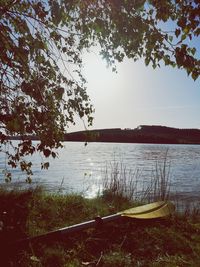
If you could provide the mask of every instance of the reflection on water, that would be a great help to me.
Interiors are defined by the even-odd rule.
[[[35,154],[31,159],[33,162],[34,181],[46,186],[51,190],[57,191],[62,187],[63,192],[70,191],[75,191],[85,193],[89,196],[93,196],[101,189],[101,183],[104,173],[105,165],[109,166],[109,162],[123,162],[127,170],[132,169],[132,170],[139,169],[141,174],[140,178],[148,183],[152,175],[152,171],[155,170],[156,161],[163,162],[167,151],[167,159],[170,164],[170,173],[171,187],[174,192],[188,196],[199,197],[200,187],[200,150],[198,145],[170,145],[148,144],[130,144],[108,143],[90,143],[86,146],[82,143],[64,142],[65,148],[59,151],[59,157],[55,159],[49,159],[50,165],[49,170],[41,170],[41,157]],[[24,177],[19,170],[12,170],[13,176],[13,181],[24,181]],[[2,171],[5,167],[5,158],[3,154],[0,157],[0,167]],[[2,184],[4,180],[2,172],[0,174]]]

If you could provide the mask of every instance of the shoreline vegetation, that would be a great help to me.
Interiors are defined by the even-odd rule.
[[[149,186],[144,189],[139,197],[137,188],[138,178],[137,174],[133,175],[125,171],[125,166],[116,164],[110,173],[105,171],[102,193],[91,199],[87,198],[80,194],[47,193],[41,186],[30,190],[10,190],[0,189],[0,243],[3,244],[1,262],[5,266],[55,267],[102,266],[107,267],[111,266],[122,267],[137,266],[150,267],[199,266],[200,258],[200,211],[199,204],[191,208],[186,207],[181,213],[178,211],[169,217],[153,220],[140,220],[123,217],[117,221],[108,223],[92,228],[65,236],[60,239],[55,239],[43,241],[34,241],[24,246],[15,245],[15,241],[24,238],[38,235],[64,227],[93,219],[98,216],[106,216],[133,207],[160,200],[171,200],[169,172],[166,153],[166,158],[162,165],[157,165],[155,174]],[[174,204],[178,207],[179,199],[173,199]]]
[[[123,129],[118,128],[110,129],[89,130],[70,133],[64,135],[63,141],[86,142],[105,142],[128,143],[142,143],[165,144],[200,144],[200,129],[181,129],[163,126],[155,126],[141,125],[134,129],[127,128]],[[9,136],[10,139],[18,140],[22,138],[26,139],[38,140],[36,136]]]
[[[111,191],[107,190],[102,195],[92,199],[87,199],[77,194],[57,195],[59,194],[48,194],[38,187],[33,190],[21,191],[0,191],[0,205],[2,228],[0,232],[1,244],[3,244],[1,258],[2,266],[43,266],[47,267],[106,266],[174,266],[199,266],[200,258],[200,225],[199,221],[200,217],[200,213],[194,212],[177,213],[164,219],[150,220],[139,220],[128,218],[122,218],[115,222],[111,222],[103,225],[76,233],[58,240],[53,239],[48,241],[34,242],[23,247],[8,244],[23,237],[39,235],[46,232],[92,219],[98,216],[105,216],[132,207],[141,205],[119,194],[113,195]]]

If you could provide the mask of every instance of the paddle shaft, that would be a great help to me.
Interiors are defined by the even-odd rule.
[[[35,241],[47,240],[52,239],[58,239],[63,237],[64,235],[69,234],[86,229],[90,228],[91,227],[97,227],[104,223],[116,220],[120,218],[121,216],[121,214],[117,214],[119,213],[103,217],[96,217],[95,219],[81,223],[70,226],[69,226],[53,231],[40,235],[32,237],[30,237],[23,239],[19,240],[14,244],[21,244],[30,242]]]
[[[107,216],[100,218],[102,217],[96,217],[95,219],[81,223],[66,227],[40,235],[19,240],[14,243],[14,245],[19,244],[26,244],[32,241],[51,240],[62,238],[64,235],[72,233],[92,227],[97,227],[106,222],[108,222],[113,221],[118,219],[122,216],[127,216],[133,218],[149,219],[154,218],[164,217],[170,214],[174,211],[174,207],[173,204],[162,201],[158,202],[152,203],[137,207],[126,210],[122,212]]]

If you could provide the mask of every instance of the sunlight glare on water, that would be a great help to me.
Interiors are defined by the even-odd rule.
[[[92,197],[102,190],[102,179],[104,178],[106,166],[109,169],[113,162],[123,163],[126,169],[134,172],[137,168],[140,172],[140,179],[148,183],[155,169],[156,161],[162,165],[167,152],[167,161],[170,166],[170,178],[172,191],[182,194],[189,194],[194,196],[198,196],[200,191],[200,150],[198,145],[170,145],[148,144],[132,144],[110,143],[90,143],[86,146],[80,142],[64,142],[64,148],[59,150],[58,158],[54,159],[43,159],[50,162],[50,166],[48,170],[41,170],[41,157],[35,154],[31,159],[33,163],[33,183],[37,182],[47,187],[51,190],[56,191],[61,187],[63,192],[67,192],[71,191],[80,192],[90,197]],[[23,183],[25,180],[25,176],[21,174],[20,170],[12,170],[13,182],[20,181]],[[5,157],[2,153],[0,156],[0,165],[1,171],[0,175],[1,183],[4,183],[4,177],[2,171],[5,167]]]

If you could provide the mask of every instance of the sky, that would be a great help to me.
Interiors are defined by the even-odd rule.
[[[93,126],[86,129],[119,128],[129,128],[133,129],[140,125],[160,125],[179,128],[200,128],[200,77],[194,82],[192,78],[188,77],[186,71],[175,68],[164,66],[160,68],[154,69],[150,66],[146,66],[142,60],[135,62],[126,58],[123,63],[117,64],[117,74],[112,72],[111,68],[107,68],[106,63],[94,48],[93,52],[85,53],[83,57],[84,66],[83,71],[87,81],[87,91],[90,97],[92,103],[95,109]],[[76,121],[76,126],[70,128],[69,132],[84,130],[84,123],[77,118]]]

